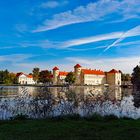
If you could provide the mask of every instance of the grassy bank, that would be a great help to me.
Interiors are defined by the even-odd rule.
[[[5,121],[1,121],[0,124],[0,140],[133,140],[131,139],[136,140],[140,139],[140,133],[139,135],[140,129],[140,120],[136,120],[118,119],[66,119],[55,119],[53,120],[23,120]]]

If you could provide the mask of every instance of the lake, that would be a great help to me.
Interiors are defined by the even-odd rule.
[[[0,86],[0,119],[8,119],[19,114],[23,114],[27,115],[31,118],[42,118],[59,116],[66,115],[79,114],[82,116],[89,116],[94,113],[98,113],[102,115],[107,115],[112,114],[121,117],[125,116],[133,118],[140,118],[139,99],[139,94],[133,96],[133,89],[131,88],[112,87],[98,86],[81,86],[59,87],[44,87],[22,86]]]

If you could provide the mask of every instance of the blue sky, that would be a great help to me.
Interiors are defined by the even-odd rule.
[[[139,64],[140,58],[140,0],[67,0],[23,0],[25,1],[17,0],[0,0],[0,65],[1,69],[8,69],[14,72],[22,71],[25,72],[31,72],[33,67],[39,67],[42,69],[52,69],[52,67],[57,65],[61,70],[72,70],[75,63],[80,63],[84,67],[96,69],[101,69],[107,71],[113,68],[119,69],[125,72],[131,73],[134,66]]]

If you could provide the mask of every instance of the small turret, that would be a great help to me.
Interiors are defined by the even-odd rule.
[[[81,83],[81,72],[82,68],[80,64],[76,64],[74,67],[75,76],[76,76],[75,84],[80,85]]]
[[[120,86],[121,84],[121,72],[117,70],[113,69],[111,71],[107,72],[107,83],[110,85],[115,85]]]
[[[54,85],[58,84],[58,80],[59,72],[59,68],[58,67],[54,67],[53,70],[53,85]]]

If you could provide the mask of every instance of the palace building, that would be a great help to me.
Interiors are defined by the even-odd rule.
[[[74,67],[74,73],[76,78],[75,83],[75,85],[107,85],[105,84],[112,85],[116,85],[120,86],[121,84],[121,72],[117,70],[113,69],[111,71],[107,72],[106,72],[99,70],[93,69],[95,70],[91,69],[87,69],[83,68],[80,64],[76,64]],[[54,67],[53,70],[53,85],[65,84],[63,83],[65,83],[65,79],[67,75],[69,72],[60,71],[58,67]]]

